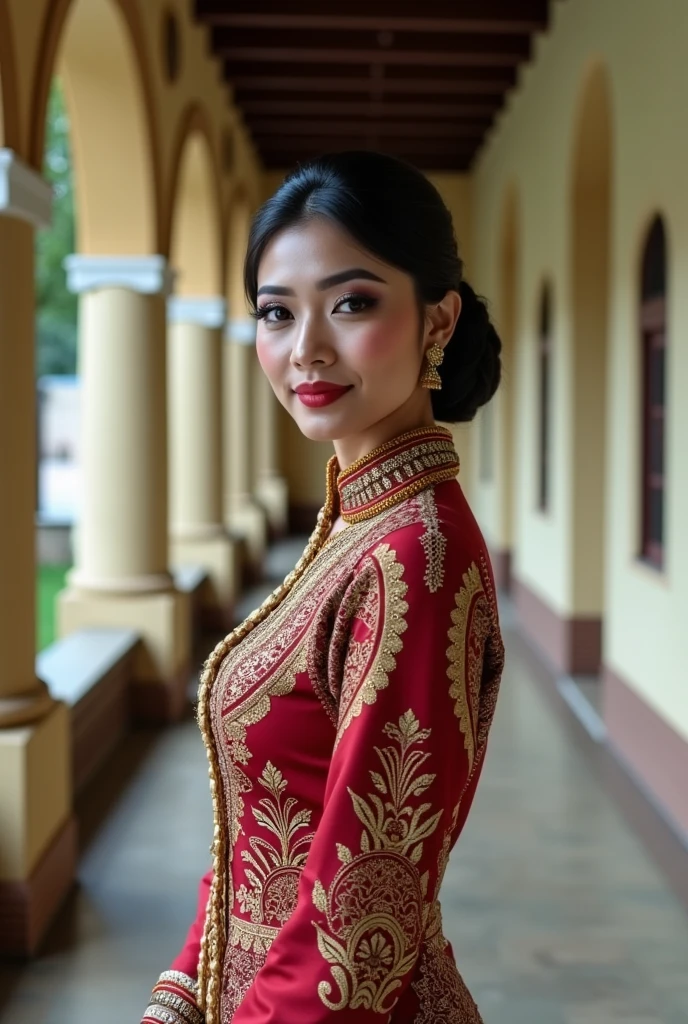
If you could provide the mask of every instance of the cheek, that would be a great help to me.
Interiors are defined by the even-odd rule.
[[[410,314],[405,311],[386,316],[384,321],[372,323],[362,329],[356,340],[355,349],[356,361],[362,370],[373,371],[377,368],[389,373],[390,365],[397,371],[402,369],[406,363],[410,365],[415,362],[414,357],[417,346],[412,327],[413,320]]]
[[[256,344],[256,350],[259,362],[264,372],[270,381],[277,381],[283,372],[284,354],[280,351],[280,347],[258,338]]]

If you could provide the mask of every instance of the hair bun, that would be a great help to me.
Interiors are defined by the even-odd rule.
[[[477,295],[473,289],[466,281],[462,281],[458,288],[462,301],[462,308],[454,333],[444,351],[444,359],[439,371],[442,381],[442,389],[432,392],[433,413],[438,420],[449,422],[469,422],[474,418],[479,408],[490,400],[498,388],[501,376],[501,341],[491,321],[486,301]]]

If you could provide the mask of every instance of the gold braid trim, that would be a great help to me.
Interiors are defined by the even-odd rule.
[[[229,829],[222,796],[218,753],[213,739],[210,712],[210,697],[221,665],[228,652],[235,647],[282,602],[315,558],[331,530],[334,517],[337,465],[336,456],[328,461],[325,504],[319,513],[315,528],[298,563],[285,579],[265,600],[262,605],[220,642],[206,660],[200,680],[197,716],[209,763],[210,790],[213,804],[214,822],[213,842],[211,847],[214,875],[207,908],[198,968],[198,1004],[205,1014],[205,1024],[220,1024],[220,999],[223,965],[227,940],[227,907],[232,900],[229,896],[231,884],[228,843]]]

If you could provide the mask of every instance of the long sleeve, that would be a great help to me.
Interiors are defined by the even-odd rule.
[[[479,763],[486,730],[480,707],[486,652],[497,634],[485,564],[479,568],[438,534],[429,542],[420,525],[394,532],[361,560],[339,610],[328,649],[330,685],[338,700],[339,720],[321,818],[301,877],[295,911],[276,938],[266,960],[234,1016],[233,1024],[283,1024],[287,1020],[310,1024],[336,1019],[340,1024],[389,1021],[398,1002],[411,983],[462,810],[461,803]]]
[[[148,1006],[142,1019],[142,1024],[159,1024],[161,1019],[170,1024],[203,1024],[203,1015],[197,1005],[197,984],[198,964],[206,910],[213,873],[209,871],[202,878],[199,884],[197,914],[189,930],[183,947],[172,963],[169,970],[163,972],[153,989]]]
[[[203,875],[199,884],[197,911],[196,917],[190,927],[184,945],[171,965],[171,969],[185,974],[193,978],[197,978],[198,964],[206,911],[213,874],[212,870]]]

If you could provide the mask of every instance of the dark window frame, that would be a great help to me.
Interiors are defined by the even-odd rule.
[[[551,285],[548,281],[542,287],[540,298],[538,339],[537,346],[538,380],[537,415],[537,507],[540,512],[547,513],[551,509],[551,385],[553,346],[552,329],[552,292]]]
[[[641,476],[640,499],[641,513],[639,558],[656,570],[664,571],[666,556],[665,517],[666,503],[666,411],[667,311],[666,280],[667,260],[665,227],[661,217],[656,217],[648,232],[643,250],[639,324],[640,330],[641,404],[640,430],[641,434]]]

